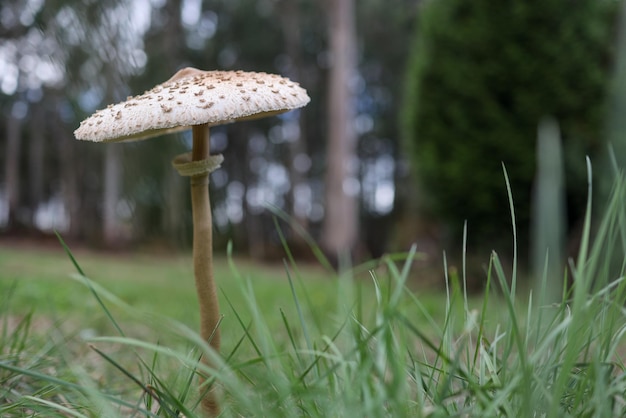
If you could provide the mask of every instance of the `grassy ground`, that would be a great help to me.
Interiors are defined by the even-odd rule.
[[[19,346],[18,357],[33,355],[40,347],[57,352],[68,368],[78,367],[85,373],[131,397],[141,397],[125,375],[147,373],[136,357],[149,358],[150,354],[140,348],[130,349],[118,341],[102,341],[97,345],[116,355],[114,365],[89,349],[94,339],[123,337],[152,344],[165,344],[188,353],[191,345],[188,338],[181,338],[182,326],[197,329],[197,303],[192,280],[191,256],[182,254],[174,255],[97,253],[78,249],[72,254],[98,294],[97,298],[77,273],[73,262],[60,245],[40,247],[5,243],[0,246],[0,312],[4,322],[3,329],[4,347],[11,340],[9,352]],[[260,352],[259,341],[271,333],[271,344],[282,348],[308,338],[306,327],[314,329],[316,335],[336,333],[345,326],[345,313],[355,308],[360,322],[370,324],[376,322],[377,298],[390,298],[389,291],[375,285],[378,279],[389,284],[391,277],[385,268],[363,269],[348,278],[339,279],[335,273],[316,265],[295,266],[260,264],[244,259],[230,259],[219,255],[215,261],[215,271],[220,293],[220,302],[224,318],[221,325],[225,357],[236,352],[239,358],[247,358],[252,371],[258,372],[256,364],[263,356]],[[408,315],[417,320],[431,315],[445,317],[445,298],[443,294],[431,291],[424,295],[425,304],[407,310]],[[169,376],[178,366],[167,357],[149,370]],[[47,350],[39,367],[61,367],[54,360],[50,366]],[[35,393],[39,388],[34,384],[28,388]],[[375,270],[383,273],[373,281]],[[75,376],[65,382],[75,382]]]
[[[96,299],[82,282],[76,279],[76,269],[60,245],[56,248],[44,247],[13,246],[6,244],[0,246],[0,295],[11,293],[11,312],[15,315],[23,315],[32,311],[38,320],[52,317],[83,327],[88,327],[104,331],[110,329],[110,322]],[[195,329],[198,323],[198,307],[193,280],[192,261],[190,256],[185,254],[116,254],[77,250],[74,255],[86,276],[134,308],[133,314],[156,314],[179,321]],[[240,277],[230,267],[227,258],[223,256],[215,259],[215,274],[220,290],[220,302],[225,316],[224,325],[227,341],[229,337],[227,330],[233,316],[225,297],[229,298],[233,306],[244,306],[240,289],[242,280],[249,280],[259,301],[259,306],[264,315],[279,321],[279,307],[292,315],[295,308],[284,267],[250,262],[244,259],[235,260]],[[302,273],[306,282],[308,292],[320,309],[327,307],[334,292],[334,285],[322,268],[310,267]],[[128,317],[128,313],[114,303],[106,303],[113,314],[124,319]],[[250,319],[243,308],[239,312],[246,319]]]
[[[192,261],[190,256],[185,254],[117,254],[75,250],[74,254],[86,276],[103,286],[139,310],[162,314],[179,320],[194,321],[197,308],[193,280]],[[20,311],[33,309],[42,314],[54,312],[60,314],[81,315],[97,313],[97,304],[84,285],[70,277],[77,271],[59,243],[58,248],[30,246],[14,247],[7,243],[0,245],[0,289],[3,293],[15,285],[15,293],[12,301],[14,308]],[[238,258],[235,262],[242,277],[253,279],[253,284],[264,307],[269,308],[292,304],[284,267],[255,263]],[[233,290],[239,287],[225,257],[217,256],[215,262],[215,276],[222,293],[233,297]],[[333,285],[327,274],[320,268],[310,267],[304,273],[313,293],[320,296]]]
[[[224,318],[222,325],[226,347],[240,337],[239,320],[234,314],[235,309],[242,320],[249,321],[254,314],[247,309],[249,305],[241,287],[251,286],[260,313],[271,329],[282,327],[282,311],[288,318],[296,318],[297,312],[289,280],[291,276],[296,294],[310,302],[311,311],[305,313],[310,320],[330,321],[331,317],[322,315],[334,311],[340,298],[336,274],[316,264],[298,265],[297,270],[278,264],[265,264],[241,258],[230,260],[224,255],[217,255],[215,261],[215,275],[220,291],[220,304]],[[10,304],[11,315],[22,316],[31,312],[38,321],[52,318],[70,325],[104,332],[112,329],[106,314],[85,284],[76,278],[76,268],[61,246],[33,246],[4,243],[0,245],[0,295],[11,294],[10,300],[0,302]],[[196,329],[198,322],[198,308],[193,281],[191,257],[186,254],[116,253],[96,252],[78,249],[73,253],[85,275],[133,308],[133,314],[154,314],[173,319]],[[444,316],[445,294],[429,290],[422,295],[424,305],[429,314],[439,318]],[[366,301],[363,310],[375,312],[367,307],[374,298],[374,286],[368,271],[357,274],[359,292]],[[128,318],[128,312],[114,303],[107,303],[107,308],[123,320]],[[411,314],[421,316],[420,311]]]
[[[626,417],[626,368],[622,359],[626,326],[626,283],[624,253],[626,246],[625,183],[619,180],[604,220],[591,227],[591,217],[586,220],[579,258],[570,262],[571,285],[556,304],[539,301],[549,283],[562,283],[562,277],[545,278],[531,296],[520,289],[516,269],[501,264],[497,254],[490,255],[484,295],[470,301],[459,278],[452,273],[445,293],[437,295],[418,293],[408,287],[416,254],[403,255],[402,260],[386,259],[355,275],[348,271],[338,276],[318,268],[261,266],[241,260],[218,259],[216,268],[223,314],[223,352],[216,356],[196,334],[196,308],[189,257],[109,256],[78,252],[74,255],[89,278],[67,279],[73,268],[64,253],[0,248],[0,416],[91,417],[201,417],[198,401],[204,391],[216,386],[223,417],[530,417]],[[207,377],[208,385],[198,387],[197,374]],[[200,352],[213,366],[199,363]]]

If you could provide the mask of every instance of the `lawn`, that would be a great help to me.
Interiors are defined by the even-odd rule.
[[[184,253],[155,254],[145,253],[100,253],[78,249],[72,253],[86,275],[137,309],[143,311],[157,313],[183,321],[195,321],[197,304],[194,287],[191,255]],[[59,243],[58,248],[42,247],[13,247],[4,243],[0,248],[0,289],[4,294],[10,287],[15,287],[12,303],[15,310],[23,312],[32,309],[41,314],[55,313],[63,315],[86,315],[97,314],[99,309],[95,300],[85,286],[75,279],[76,269]],[[269,310],[294,305],[284,266],[257,263],[244,259],[234,259],[240,279],[250,279],[263,308]],[[217,256],[215,262],[215,276],[222,293],[232,298],[234,303],[238,302],[240,282],[225,256]],[[312,266],[302,273],[310,291],[323,306],[324,295],[332,294],[333,281],[323,269]]]
[[[4,243],[0,245],[0,312],[4,319],[1,348],[19,346],[19,357],[37,352],[42,346],[59,353],[65,364],[49,366],[47,355],[39,367],[68,368],[80,367],[82,372],[113,385],[118,393],[141,398],[123,374],[145,374],[145,369],[137,364],[137,358],[151,358],[145,350],[125,346],[131,339],[149,344],[165,344],[186,353],[190,353],[190,340],[182,337],[185,325],[194,331],[199,323],[190,254],[110,253],[76,249],[71,253],[89,281],[85,281],[62,246],[29,246]],[[341,277],[334,272],[315,264],[267,264],[218,255],[215,260],[215,270],[223,316],[221,326],[225,356],[236,352],[240,362],[249,363],[246,375],[259,372],[256,364],[262,356],[258,344],[268,349],[268,343],[282,350],[310,338],[316,338],[315,345],[324,344],[324,335],[335,335],[346,326],[346,313],[353,311],[357,320],[365,326],[376,323],[377,299],[390,297],[388,286],[392,280],[387,268],[371,263],[372,269],[364,268]],[[445,297],[442,292],[424,292],[425,303],[418,306],[407,303],[407,314],[419,322],[431,315],[445,317]],[[170,379],[177,366],[167,357],[151,370],[158,370]],[[106,361],[88,348],[94,345],[115,354],[115,362]],[[40,387],[29,380],[27,386],[34,392]],[[114,339],[121,335],[128,340],[124,344]],[[66,383],[74,382],[77,377],[72,377]],[[118,365],[125,370],[118,373]],[[315,331],[315,337],[306,334]],[[45,382],[48,377],[38,376]]]
[[[77,249],[73,254],[86,276],[134,308],[132,314],[154,314],[174,319],[195,328],[198,322],[198,307],[193,280],[192,262],[190,254],[110,253]],[[0,248],[0,295],[12,294],[9,302],[12,315],[23,315],[32,311],[37,318],[51,316],[74,323],[78,326],[105,327],[108,323],[107,316],[87,286],[78,279],[76,268],[59,243],[58,248],[2,244]],[[249,320],[241,288],[243,283],[249,283],[253,290],[260,310],[267,318],[280,321],[280,308],[292,316],[296,310],[285,266],[255,262],[240,257],[230,263],[226,256],[217,256],[215,262],[215,275],[220,291],[220,302],[224,316],[223,327],[228,337],[229,323],[234,320],[227,297],[244,320]],[[332,279],[333,274],[317,266],[299,267],[298,291],[306,284],[306,294],[322,312],[336,303],[336,284]],[[127,317],[128,313],[113,302],[105,302],[108,308],[117,316]]]
[[[355,304],[357,295],[350,295],[355,300],[342,299],[349,296],[341,291],[346,289],[337,278],[337,274],[316,264],[300,264],[296,265],[256,262],[243,258],[230,259],[223,254],[216,256],[214,267],[223,317],[222,328],[226,347],[232,346],[241,336],[240,320],[248,323],[253,317],[246,289],[251,289],[258,312],[269,329],[282,329],[284,316],[295,319],[298,315],[294,295],[307,302],[301,306],[307,321],[315,321],[317,326],[332,328],[338,320],[334,314],[338,304]],[[170,318],[196,329],[198,325],[198,306],[194,287],[191,255],[186,253],[126,253],[96,252],[77,248],[72,254],[86,276],[131,307],[130,311],[115,301],[104,301],[106,308],[122,322],[140,317],[143,324],[158,331],[160,317]],[[112,332],[110,320],[97,299],[80,278],[71,259],[64,251],[62,246],[14,246],[9,243],[0,244],[0,295],[11,295],[0,299],[0,312],[18,317],[32,312],[35,320],[53,319],[72,328],[88,328],[92,331]],[[375,310],[375,290],[371,274],[366,268],[350,277],[358,282],[356,289],[362,302],[362,315],[371,320]],[[430,289],[420,294],[425,312],[441,319],[445,314],[445,294]],[[423,313],[413,307],[409,314],[414,317],[423,317]]]

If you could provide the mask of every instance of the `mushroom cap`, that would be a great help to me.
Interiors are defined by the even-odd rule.
[[[305,90],[296,83],[278,75],[256,72],[232,71],[203,71],[193,68],[186,68],[177,72],[173,77],[141,95],[130,97],[125,101],[100,110],[82,122],[74,134],[77,139],[98,142],[116,142],[137,140],[188,129],[195,125],[207,124],[211,126],[274,115],[305,106],[310,100]]]

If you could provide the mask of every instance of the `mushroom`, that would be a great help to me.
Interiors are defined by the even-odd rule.
[[[200,335],[218,353],[220,347],[219,310],[212,266],[212,224],[208,189],[209,173],[218,168],[223,159],[221,155],[210,156],[209,127],[222,124],[274,115],[305,106],[310,100],[305,90],[296,83],[280,76],[266,73],[235,71],[203,71],[193,68],[183,68],[167,81],[140,95],[98,111],[81,123],[74,133],[77,139],[98,142],[118,142],[139,140],[191,128],[193,141],[191,152],[177,156],[172,163],[181,175],[190,177],[193,226],[193,266],[200,311]],[[211,391],[202,401],[203,409],[213,417],[219,413],[219,407],[214,395]]]

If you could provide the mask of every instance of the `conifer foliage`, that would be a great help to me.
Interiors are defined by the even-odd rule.
[[[510,230],[510,216],[502,167],[504,162],[511,181],[516,207],[516,214],[523,231],[529,217],[531,191],[535,165],[535,147],[538,125],[545,116],[555,117],[561,126],[567,162],[568,197],[571,221],[583,212],[573,208],[585,200],[584,156],[601,150],[603,116],[609,76],[615,17],[615,2],[599,0],[516,0],[504,2],[452,0],[438,0],[425,3],[418,23],[409,66],[404,123],[406,144],[424,192],[422,203],[452,228],[462,227],[464,218],[468,220],[473,235],[485,243],[486,236],[493,239]]]

